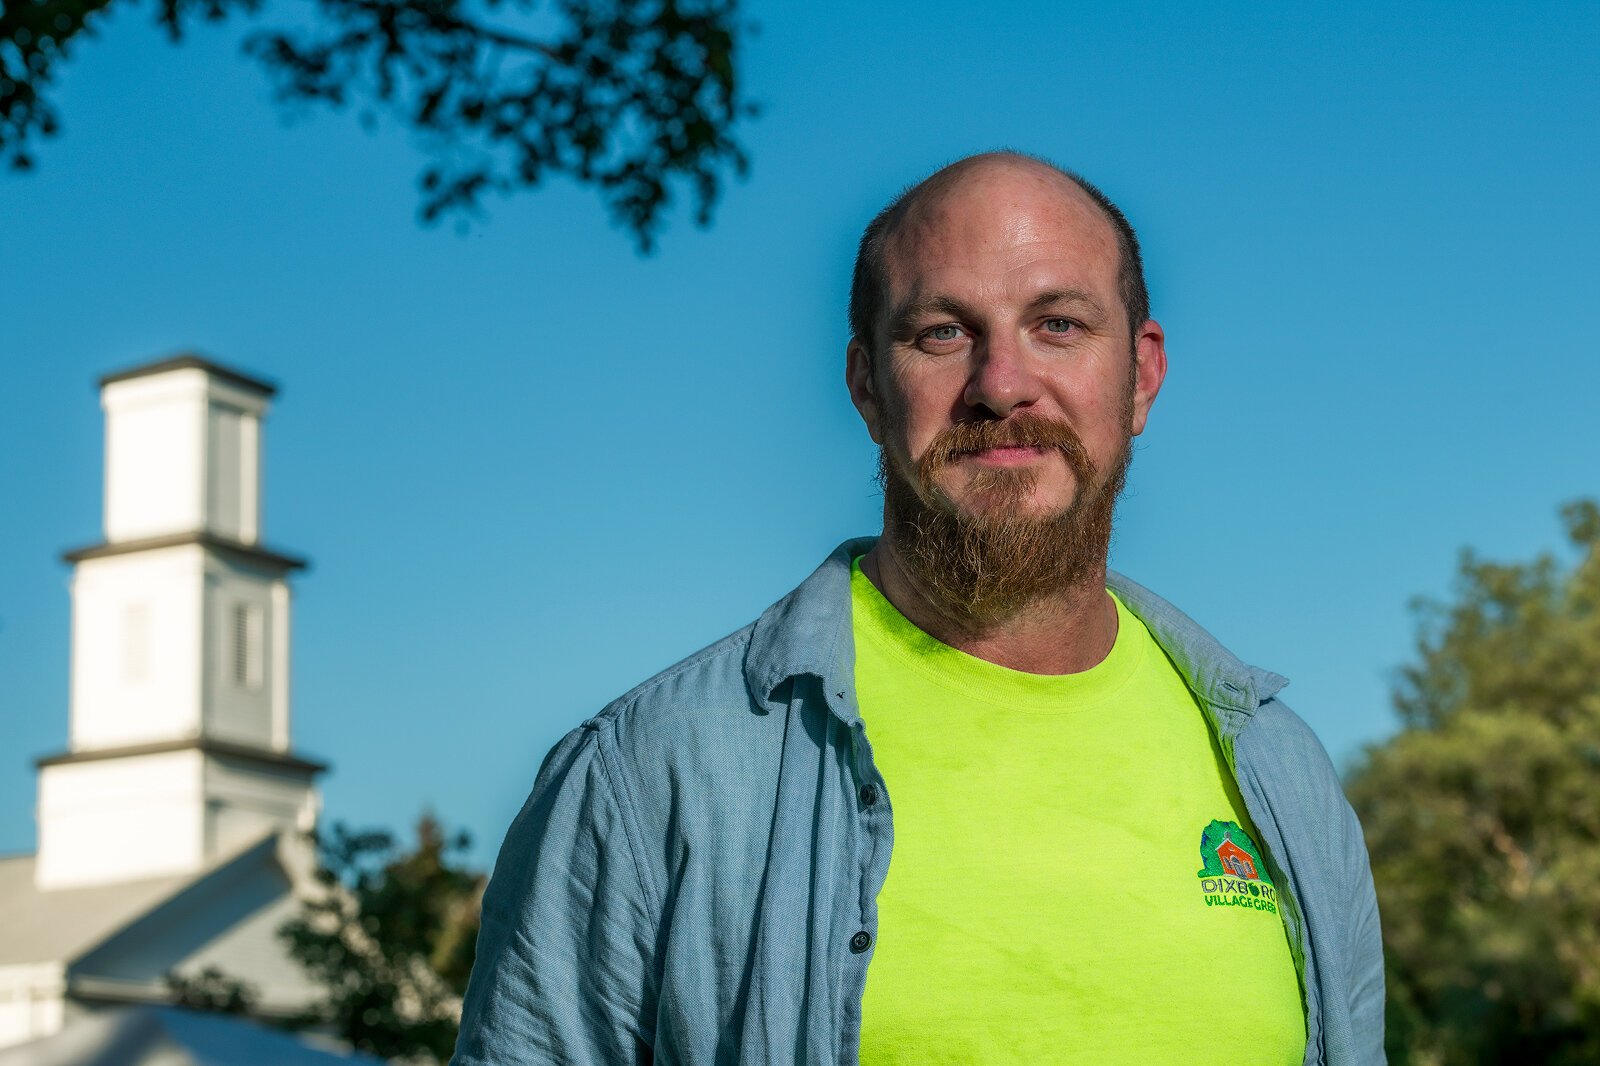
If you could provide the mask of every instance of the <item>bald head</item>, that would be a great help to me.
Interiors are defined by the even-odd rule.
[[[901,193],[876,215],[862,235],[854,268],[848,322],[854,339],[876,357],[889,289],[888,252],[901,235],[940,215],[945,206],[967,195],[982,197],[988,189],[1022,178],[1036,179],[1036,184],[1057,186],[1063,198],[1088,207],[1104,221],[1119,251],[1118,288],[1130,327],[1130,337],[1137,337],[1150,312],[1137,236],[1121,211],[1093,185],[1073,173],[1041,159],[1009,150],[965,157],[941,169]]]

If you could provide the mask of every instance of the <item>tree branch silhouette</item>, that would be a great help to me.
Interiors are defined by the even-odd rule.
[[[384,110],[417,134],[430,159],[418,177],[422,221],[481,214],[485,194],[530,189],[559,174],[593,188],[645,253],[652,250],[676,190],[687,190],[696,224],[706,225],[730,175],[744,176],[749,162],[734,129],[756,111],[740,94],[735,64],[743,32],[735,0],[562,0],[549,5],[522,0],[310,0],[317,16],[311,28],[257,30],[245,38],[244,52],[265,67],[281,105],[343,107],[359,102],[364,126]],[[56,71],[83,39],[95,36],[108,8],[129,6],[133,0],[0,0],[0,164],[25,171],[36,166],[35,143],[59,133],[62,121],[48,95]],[[155,20],[176,43],[194,23],[261,15],[262,0],[160,0]],[[530,36],[505,23],[536,13],[553,27],[548,37]]]

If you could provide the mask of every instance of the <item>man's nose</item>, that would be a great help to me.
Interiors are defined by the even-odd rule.
[[[972,409],[984,409],[999,418],[1004,418],[1017,408],[1029,406],[1041,396],[1041,383],[1027,351],[1017,337],[989,335],[983,338],[972,350],[974,361],[963,397],[964,402]]]

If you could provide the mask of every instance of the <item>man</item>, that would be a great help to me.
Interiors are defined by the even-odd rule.
[[[457,1063],[676,1063],[1366,1063],[1382,1061],[1382,963],[1375,901],[1360,830],[1319,742],[1275,696],[1285,679],[1244,665],[1163,600],[1105,569],[1113,507],[1166,370],[1163,331],[1149,315],[1137,242],[1123,215],[1087,182],[1026,156],[999,152],[958,161],[908,191],[868,226],[856,264],[847,365],[848,391],[880,451],[885,507],[883,538],[848,542],[753,624],[627,693],[554,747],[506,840],[484,902],[478,961],[466,999]]]

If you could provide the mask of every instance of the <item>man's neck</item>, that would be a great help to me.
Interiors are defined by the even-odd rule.
[[[1000,666],[1035,674],[1068,674],[1086,671],[1105,659],[1116,640],[1118,625],[1117,607],[1105,589],[1105,564],[1081,583],[1047,595],[1000,620],[977,625],[956,617],[945,605],[935,602],[910,576],[886,536],[860,560],[863,572],[886,599],[915,626],[946,645]]]

